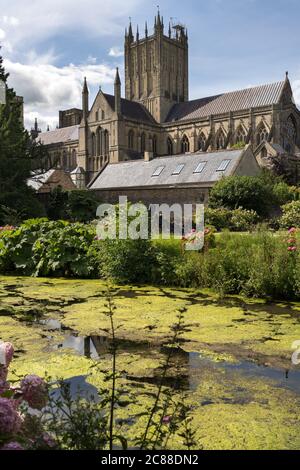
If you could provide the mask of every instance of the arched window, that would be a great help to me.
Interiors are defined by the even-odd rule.
[[[141,152],[144,153],[146,149],[146,138],[145,133],[142,133],[141,136]]]
[[[206,151],[206,137],[204,133],[202,131],[201,133],[198,140],[198,150],[202,151]]]
[[[92,133],[92,156],[95,156],[96,154],[96,138],[94,133]]]
[[[72,170],[76,168],[77,164],[76,151],[74,148],[72,151],[72,161],[71,166],[72,168],[71,167]]]
[[[100,127],[97,129],[96,138],[96,153],[97,155],[101,155],[101,145],[102,135],[102,131]]]
[[[134,131],[132,130],[130,130],[128,134],[128,148],[131,150],[135,149],[134,148]]]
[[[63,160],[62,165],[64,170],[66,170],[68,167],[68,159],[67,152],[65,151],[63,151]]]
[[[105,130],[104,133],[104,155],[108,156],[109,154],[109,134],[107,130]]]
[[[155,136],[153,136],[152,142],[152,146],[153,154],[156,155],[157,153],[157,137]]]
[[[245,131],[243,127],[240,125],[237,130],[235,134],[235,136],[234,143],[237,144],[246,143],[247,136]]]
[[[173,155],[173,143],[171,138],[169,136],[167,140],[167,145],[168,155]]]
[[[268,140],[268,136],[269,136],[268,132],[264,124],[262,123],[261,123],[258,128],[256,134],[256,143],[258,147],[262,142],[263,142]]]
[[[226,137],[224,132],[223,129],[220,129],[217,134],[216,139],[216,149],[218,150],[225,149],[226,147]]]
[[[297,139],[297,130],[295,120],[293,116],[292,115],[288,118],[286,127],[287,135],[287,136],[291,142],[296,143]]]
[[[181,151],[182,153],[186,153],[190,151],[190,145],[188,137],[185,135],[184,135],[181,142]]]

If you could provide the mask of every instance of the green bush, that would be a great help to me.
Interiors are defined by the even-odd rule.
[[[282,206],[282,208],[283,214],[280,220],[280,225],[282,228],[286,228],[288,229],[292,227],[300,228],[300,201],[294,201]]]
[[[133,240],[129,239],[123,240],[108,240],[98,241],[97,246],[93,246],[93,252],[97,258],[100,277],[113,280],[122,283],[148,283],[153,282],[156,263],[155,250],[152,244],[149,240]]]
[[[73,224],[62,221],[49,221],[46,219],[33,219],[25,222],[18,228],[10,230],[4,230],[0,232],[0,269],[2,273],[17,273],[29,275],[44,276],[60,276],[91,277],[95,269],[96,264],[92,258],[88,256],[88,252],[95,237],[95,231],[93,227],[77,223]]]
[[[262,177],[234,176],[223,178],[212,187],[210,194],[209,205],[213,208],[217,208],[224,207],[231,210],[239,208],[256,211],[260,215],[267,215],[274,202],[274,197],[271,185],[265,184]]]
[[[230,210],[223,208],[219,208],[213,209],[208,207],[205,211],[205,222],[210,225],[214,226],[217,230],[221,230],[226,229],[234,231],[249,231],[258,221],[258,216],[256,212],[252,210],[247,210],[239,208],[240,209]]]
[[[96,218],[96,211],[99,203],[94,193],[86,190],[78,190],[66,191],[59,187],[51,190],[47,211],[48,217],[53,220],[59,220],[64,219],[73,222],[79,222],[86,223],[91,221]]]

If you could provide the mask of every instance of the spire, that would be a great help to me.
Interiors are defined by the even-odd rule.
[[[171,38],[171,24],[169,21],[169,28],[168,35],[169,33],[169,38]]]
[[[121,82],[119,74],[119,70],[117,66],[116,71],[116,73],[114,85],[114,89],[115,105],[115,111],[119,116],[121,113]]]
[[[84,81],[82,95],[82,100],[83,118],[85,119],[87,118],[89,111],[89,94],[86,77],[84,77]]]
[[[137,26],[136,40],[137,41],[139,41],[139,28],[137,24]]]
[[[147,20],[145,23],[145,36],[147,39],[148,35],[148,31]]]
[[[119,69],[117,66],[116,71],[116,72],[114,84],[117,85],[121,85],[121,82],[119,74]]]
[[[34,126],[31,130],[31,135],[32,139],[36,139],[41,131],[38,126],[38,121],[36,117],[35,120]]]
[[[289,73],[290,72],[286,71],[286,81],[290,80],[289,79]]]
[[[47,128],[47,132],[51,131],[50,130],[50,127],[48,123]]]
[[[132,26],[131,19],[130,17],[130,19],[129,28],[128,37],[133,38]]]
[[[36,117],[35,119],[34,129],[37,133],[38,129],[38,121]]]

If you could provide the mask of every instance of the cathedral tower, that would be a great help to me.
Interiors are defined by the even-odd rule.
[[[187,32],[184,26],[178,24],[174,27],[169,24],[168,35],[164,34],[164,23],[159,12],[155,18],[154,31],[153,35],[148,35],[148,28],[146,22],[145,29],[145,35],[141,40],[138,29],[135,39],[133,35],[131,21],[128,30],[125,35],[125,81],[126,99],[142,103],[159,123],[164,122],[169,111],[172,105],[179,102],[188,101],[188,41]]]

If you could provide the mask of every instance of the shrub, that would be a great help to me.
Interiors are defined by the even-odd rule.
[[[296,227],[300,228],[300,201],[294,201],[287,204],[282,207],[283,214],[280,220],[280,226],[283,228],[287,228]]]
[[[92,221],[96,216],[96,210],[99,203],[94,193],[86,190],[79,190],[65,191],[60,187],[53,189],[50,194],[50,198],[47,211],[47,214],[50,219],[55,220],[64,219],[69,221],[86,223]]]
[[[234,176],[223,178],[215,184],[210,193],[209,205],[213,208],[217,208],[224,207],[232,210],[239,208],[256,211],[260,215],[267,215],[271,207],[275,203],[271,185],[265,183],[262,177]]]
[[[213,209],[208,207],[205,211],[205,222],[213,226],[218,230],[228,229],[234,231],[249,231],[258,221],[258,216],[256,212],[252,210],[247,210],[239,208],[240,209],[230,210],[223,208],[219,208]]]
[[[96,254],[98,263],[100,276],[122,283],[145,283],[153,281],[154,273],[156,262],[155,251],[152,243],[148,240],[133,240],[129,239],[123,240],[122,239],[98,241],[98,251],[93,246],[93,252]]]

